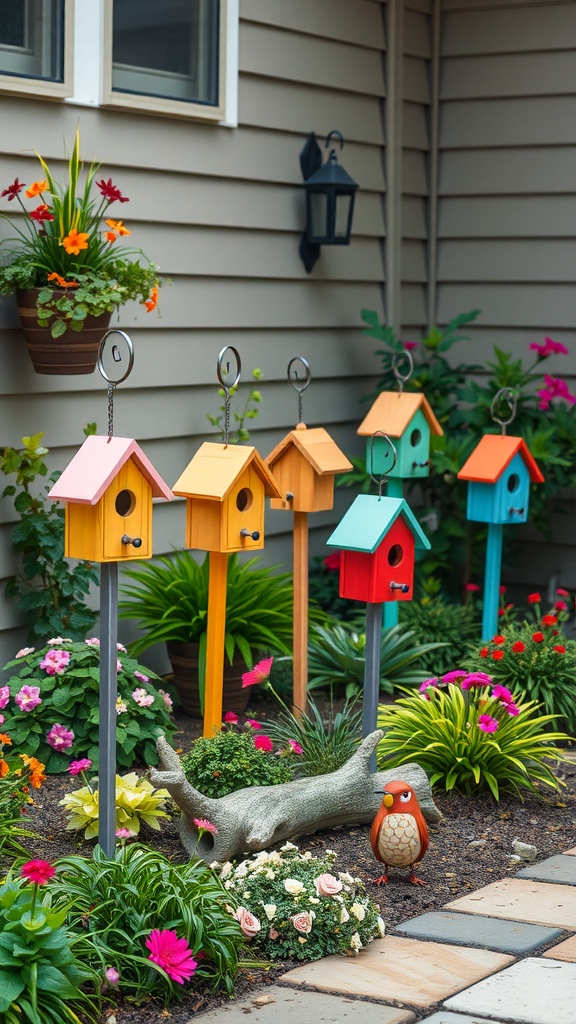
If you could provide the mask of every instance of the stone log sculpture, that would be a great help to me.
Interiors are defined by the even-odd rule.
[[[371,822],[382,801],[382,791],[389,780],[398,779],[406,780],[416,792],[424,816],[431,824],[443,818],[432,798],[428,779],[421,766],[411,763],[390,771],[370,774],[369,759],[382,735],[379,729],[365,738],[350,760],[337,771],[321,776],[303,778],[279,785],[244,788],[221,798],[208,798],[195,789],[185,778],[179,757],[163,736],[158,739],[157,746],[161,770],[150,768],[150,780],[154,786],[166,788],[182,812],[179,826],[182,843],[191,856],[199,856],[209,863],[216,861],[222,863],[241,854],[260,851],[279,842],[333,827]],[[218,828],[216,835],[206,832],[200,837],[193,819],[207,819]]]

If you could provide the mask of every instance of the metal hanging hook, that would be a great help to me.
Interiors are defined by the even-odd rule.
[[[241,361],[240,356],[236,348],[232,346],[226,346],[220,351],[217,361],[217,378],[224,392],[224,439],[225,447],[229,446],[230,420],[230,413],[231,393],[237,386],[240,380],[241,374]],[[224,374],[230,374],[230,360],[227,361],[225,371],[223,372],[224,357],[227,352],[231,353],[236,363],[236,371],[234,379],[231,384],[225,382]]]
[[[303,392],[309,387],[311,380],[311,372],[309,363],[304,357],[296,356],[291,359],[288,365],[287,372],[287,377],[290,384],[298,394],[298,423],[303,422]],[[293,368],[295,363],[300,363],[304,369],[304,376],[302,380],[299,379],[297,369]],[[293,377],[290,376],[293,369]]]
[[[490,412],[493,420],[501,426],[502,436],[506,435],[506,427],[515,419],[517,408],[517,394],[511,387],[503,387],[497,391],[492,401],[490,408]],[[506,420],[498,417],[497,413],[499,403],[505,403],[509,404],[510,414]]]
[[[411,378],[414,368],[414,363],[411,353],[406,349],[399,352],[395,352],[392,359],[392,371],[396,379],[399,392],[403,393],[404,384]],[[407,360],[408,366],[408,372],[403,374],[400,372],[399,365],[400,362],[403,358]]]
[[[113,437],[113,402],[115,387],[127,379],[133,367],[134,361],[134,348],[131,338],[123,331],[119,329],[110,329],[103,337],[100,344],[97,365],[100,374],[107,383],[107,407],[108,429],[108,440]],[[128,365],[123,375],[116,379],[109,376],[104,367],[104,353],[107,340],[113,335],[120,335],[126,343],[128,354]],[[122,354],[117,345],[113,343],[111,353],[114,363],[122,363]]]
[[[387,473],[379,478],[375,477],[371,470],[370,477],[378,487],[378,498],[381,498],[384,485],[387,481],[387,477],[397,463],[397,451],[392,441],[388,435],[382,431],[375,431],[370,440],[370,465],[372,470],[374,464],[373,451],[374,441],[376,437],[382,437],[387,443],[392,453],[392,462]]]

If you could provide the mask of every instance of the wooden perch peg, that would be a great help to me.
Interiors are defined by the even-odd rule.
[[[185,778],[179,757],[163,736],[158,739],[157,746],[161,770],[150,768],[150,780],[154,786],[166,788],[182,812],[179,828],[182,842],[190,856],[199,856],[209,863],[216,861],[222,863],[244,853],[258,852],[286,840],[342,825],[371,823],[382,801],[382,792],[387,782],[400,778],[408,782],[417,794],[421,809],[428,822],[438,822],[442,817],[432,798],[429,781],[423,769],[414,762],[386,772],[371,774],[369,768],[370,758],[383,734],[377,730],[364,739],[348,763],[329,775],[303,778],[273,786],[258,786],[242,789],[220,798],[208,798],[195,789]],[[198,830],[192,821],[196,819],[206,818],[219,830],[214,835],[207,833],[198,838]]]

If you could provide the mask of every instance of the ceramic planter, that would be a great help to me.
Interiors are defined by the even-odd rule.
[[[173,673],[171,681],[177,689],[182,708],[188,714],[195,718],[202,718],[198,681],[198,658],[199,644],[193,643],[168,642],[166,646]],[[233,711],[237,714],[243,714],[248,706],[251,693],[250,688],[242,688],[242,675],[247,669],[242,657],[236,657],[230,666],[226,657],[224,663],[223,706],[223,713]]]
[[[106,312],[98,316],[88,316],[81,331],[68,330],[58,338],[53,338],[48,327],[39,327],[37,320],[37,299],[40,289],[17,290],[16,295],[22,330],[30,357],[36,373],[55,375],[88,374],[93,372],[96,366],[101,341],[109,326],[112,313]],[[56,291],[53,295],[57,298],[65,293]]]

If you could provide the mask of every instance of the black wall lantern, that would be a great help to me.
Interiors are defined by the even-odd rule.
[[[300,156],[300,162],[306,193],[306,206],[307,212],[306,229],[300,243],[299,252],[308,274],[319,257],[321,245],[349,245],[356,190],[358,185],[338,162],[335,149],[331,149],[327,163],[322,164],[322,153],[314,133],[310,133]],[[325,147],[329,146],[332,136],[338,137],[341,150],[345,142],[340,132],[333,130],[326,138]]]

